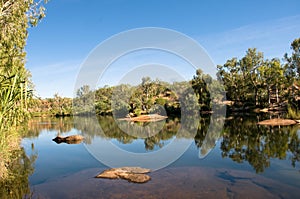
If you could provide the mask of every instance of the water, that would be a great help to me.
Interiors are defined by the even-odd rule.
[[[30,190],[32,198],[241,198],[296,198],[300,196],[300,126],[284,127],[268,127],[256,125],[257,118],[234,118],[226,121],[225,126],[221,132],[214,132],[207,134],[209,125],[212,121],[208,118],[202,118],[198,129],[195,133],[187,132],[177,133],[183,128],[179,118],[169,119],[165,124],[163,121],[150,124],[132,124],[125,121],[116,123],[112,117],[102,117],[97,120],[89,118],[36,118],[29,122],[28,133],[21,143],[28,157],[36,157],[31,164],[34,171],[29,177]],[[162,162],[171,163],[167,166],[150,173],[151,181],[144,184],[138,184],[130,183],[124,180],[111,180],[94,178],[97,174],[110,166],[147,166],[156,169],[161,166]],[[78,144],[55,143],[51,140],[59,134],[63,136],[81,134],[85,137],[85,141]],[[139,162],[135,159],[137,154],[147,157]],[[159,155],[164,149],[167,155]],[[183,153],[178,159],[174,158]],[[122,154],[128,154],[124,158]],[[187,144],[188,148],[183,150]],[[127,133],[123,133],[124,129]]]

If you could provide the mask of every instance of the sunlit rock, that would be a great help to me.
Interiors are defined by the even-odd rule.
[[[297,123],[295,120],[287,119],[283,119],[277,118],[279,119],[273,119],[265,120],[258,122],[258,124],[263,125],[278,126],[293,125]]]
[[[149,114],[147,115],[143,115],[135,117],[120,118],[119,120],[124,120],[134,122],[154,122],[163,120],[169,117],[165,116],[164,116],[157,114]]]
[[[63,136],[58,136],[53,139],[53,141],[54,141],[59,144],[63,142],[69,144],[78,144],[82,142],[84,138],[83,136],[79,135],[70,135],[72,136],[61,137]]]
[[[148,169],[137,167],[122,167],[120,168],[114,168],[108,169],[97,175],[96,178],[100,178],[119,179],[124,179],[130,181],[128,182],[140,183],[144,183],[150,180],[151,179],[150,176],[149,176],[145,174],[150,172],[150,169]]]

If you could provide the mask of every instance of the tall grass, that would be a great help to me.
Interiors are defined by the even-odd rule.
[[[28,94],[26,85],[26,81],[21,79],[18,73],[13,74],[15,75],[9,77],[1,76],[0,79],[0,100],[1,98],[0,105],[0,132],[6,129],[11,127],[16,126],[22,122],[28,116],[27,107],[28,100],[27,96]]]
[[[20,148],[20,136],[18,133],[18,126],[29,116],[27,110],[28,97],[27,84],[24,75],[19,74],[22,71],[17,71],[12,75],[4,75],[4,71],[0,69],[0,179],[6,178],[8,174],[7,167],[11,161],[12,156],[13,152]]]

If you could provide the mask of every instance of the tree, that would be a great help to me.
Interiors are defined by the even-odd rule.
[[[44,8],[41,4],[37,3],[32,0],[4,0],[0,2],[0,97],[1,101],[0,106],[0,131],[4,128],[8,128],[11,126],[15,126],[24,120],[24,116],[28,115],[27,106],[29,97],[32,96],[29,80],[30,75],[29,74],[25,67],[25,57],[26,55],[25,48],[27,36],[27,28],[30,26],[35,26],[40,19],[44,17]]]
[[[265,100],[263,99],[267,99],[267,103],[270,107],[272,97],[275,98],[276,103],[280,103],[280,97],[278,96],[283,96],[283,83],[285,83],[284,70],[284,69],[281,64],[279,59],[275,59],[270,60],[266,60],[263,65],[259,68],[258,67],[260,81],[261,83],[260,100],[263,101]],[[266,92],[263,91],[267,91],[267,96],[265,94]]]
[[[210,96],[210,92],[208,88],[208,84],[211,84],[213,80],[212,79],[209,75],[203,73],[201,69],[198,69],[196,72],[196,76],[194,76],[191,82],[193,88],[197,96],[199,105],[201,110],[204,111],[210,110],[211,108],[210,104],[211,100]]]
[[[292,104],[298,108],[299,108],[296,103],[296,99],[299,94],[300,93],[295,93],[295,87],[299,87],[300,77],[300,38],[296,38],[291,44],[291,48],[292,52],[291,56],[288,56],[287,52],[284,56],[284,60],[286,61],[285,68],[285,76],[288,81],[287,80],[288,92],[289,90],[288,96],[290,104]]]
[[[258,91],[260,84],[258,80],[258,74],[257,69],[262,66],[263,60],[263,53],[259,52],[254,48],[249,48],[246,52],[245,56],[239,60],[237,58],[233,58],[229,60],[222,66],[218,66],[218,76],[224,83],[227,93],[227,99],[235,101],[237,103],[241,102],[242,103],[249,103],[257,105],[258,99]]]
[[[292,53],[290,57],[289,57],[287,53],[284,55],[284,59],[285,59],[287,63],[286,66],[287,71],[286,75],[287,75],[290,77],[296,78],[298,81],[300,77],[299,74],[300,76],[300,38],[296,38],[291,44],[291,47]]]
[[[76,94],[77,94],[76,98],[73,99],[73,107],[74,111],[73,114],[78,115],[85,114],[89,114],[93,113],[94,108],[95,104],[94,97],[94,92],[91,90],[89,85],[84,85],[78,89]]]
[[[259,67],[261,67],[264,61],[263,54],[262,52],[257,52],[256,48],[252,48],[248,49],[245,56],[239,61],[240,63],[240,67],[245,86],[246,86],[245,90],[247,94],[246,99],[249,102],[253,102],[256,106],[258,102],[258,90],[260,83],[258,80],[258,75],[257,71]]]

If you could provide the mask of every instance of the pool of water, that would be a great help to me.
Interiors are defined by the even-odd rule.
[[[22,145],[28,157],[35,157],[31,164],[34,170],[29,177],[30,190],[32,198],[241,198],[297,198],[300,194],[300,135],[298,126],[286,127],[272,127],[258,126],[255,118],[233,118],[226,120],[220,131],[208,131],[212,122],[210,118],[201,118],[194,133],[183,131],[180,119],[176,118],[151,124],[140,123],[140,124],[116,121],[112,117],[88,118],[35,118],[28,123],[28,133],[22,141]],[[140,166],[150,168],[154,170],[149,174],[152,180],[143,184],[130,183],[124,180],[113,180],[93,178],[99,173],[112,166]],[[65,136],[79,134],[84,136],[86,140],[77,144],[57,143],[51,140],[58,135]]]

